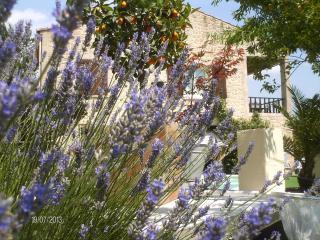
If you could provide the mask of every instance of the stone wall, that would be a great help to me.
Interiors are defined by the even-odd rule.
[[[259,113],[260,117],[264,120],[266,120],[270,122],[271,127],[277,127],[275,128],[282,127],[283,127],[285,123],[285,117],[280,113]],[[250,117],[252,114],[253,113],[250,113]]]
[[[205,44],[207,42],[209,34],[220,34],[227,29],[233,28],[233,26],[223,21],[199,11],[197,11],[190,15],[190,20],[193,27],[186,30],[188,37],[187,42],[193,53],[199,52],[204,49],[207,53],[203,58],[203,61],[211,61],[224,47],[221,41],[215,40],[217,41]],[[248,117],[248,89],[246,75],[247,77],[246,61],[239,64],[237,74],[226,81],[227,97],[227,106],[234,109],[236,117]],[[45,29],[39,29],[38,31],[42,36],[42,40],[40,54],[47,51],[47,56],[45,61],[41,65],[42,71],[46,61],[52,53],[53,46],[51,30],[47,28]],[[73,35],[74,39],[79,36],[83,41],[85,34],[85,27],[82,26],[74,31]],[[92,59],[93,57],[92,49],[84,55],[83,59]],[[68,49],[72,48],[74,41],[70,41],[68,45]],[[163,81],[166,81],[166,73],[162,74]],[[66,56],[60,65],[65,65]]]
[[[208,62],[214,59],[220,51],[224,48],[224,44],[217,37],[212,41],[208,42],[208,37],[213,34],[219,36],[223,31],[235,27],[228,23],[199,11],[197,11],[190,15],[190,20],[193,28],[187,28],[187,33],[188,37],[187,42],[192,52],[196,53],[204,50],[207,54],[203,57],[203,61]],[[226,80],[227,107],[233,109],[235,117],[249,118],[251,115],[249,112],[247,73],[247,68],[246,55],[243,60],[237,67],[237,73]],[[39,68],[43,69],[52,52],[53,48],[52,35],[49,28],[45,28],[38,31],[42,36],[40,54],[46,52],[46,58]],[[273,127],[283,127],[285,120],[281,114],[263,114],[262,112],[261,117],[269,121]],[[81,26],[73,32],[73,38],[79,37],[82,41],[85,36],[85,26]],[[91,50],[86,52],[82,59],[93,59],[93,51]],[[165,82],[167,77],[165,71],[163,71],[161,79]],[[70,41],[68,45],[69,50],[73,47],[74,41]],[[65,64],[66,56],[62,62],[62,66]]]
[[[204,61],[210,61],[216,57],[217,55],[225,46],[219,37],[224,31],[235,27],[228,23],[199,11],[195,11],[190,17],[190,20],[193,27],[188,29],[187,30],[188,39],[187,40],[188,45],[192,50],[194,52],[199,52],[203,50],[207,53],[204,57]],[[228,108],[234,108],[234,117],[242,117],[247,118],[249,113],[248,104],[248,96],[247,73],[247,69],[246,56],[244,56],[244,61],[240,63],[237,67],[238,70],[236,74],[226,80],[227,100],[226,98]],[[209,35],[214,35],[213,38],[214,40],[207,43]]]

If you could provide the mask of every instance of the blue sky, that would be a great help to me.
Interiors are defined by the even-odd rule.
[[[55,0],[17,0],[17,4],[14,8],[10,21],[12,23],[16,22],[19,19],[31,19],[35,29],[41,27],[49,27],[54,21],[52,14],[55,4]],[[312,73],[311,68],[309,64],[303,64],[299,69],[292,74],[291,79],[291,83],[301,89],[304,94],[309,97],[313,96],[316,93],[320,93],[320,78]],[[186,0],[194,7],[200,7],[202,11],[228,22],[237,25],[237,22],[233,21],[232,14],[233,10],[237,9],[237,4],[233,2],[222,2],[219,6],[215,7],[211,5],[211,0]],[[249,96],[269,96],[269,94],[265,92],[260,92],[261,86],[259,82],[253,80],[252,77],[248,76],[249,90]],[[280,72],[279,67],[275,67],[268,72],[272,79],[280,80]],[[282,94],[278,91],[272,95],[278,97]]]

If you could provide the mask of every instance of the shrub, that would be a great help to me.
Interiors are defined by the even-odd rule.
[[[292,113],[290,113],[283,109],[281,109],[286,119],[286,123],[288,127],[292,132],[292,137],[288,136],[285,136],[284,141],[284,147],[286,151],[297,159],[302,160],[302,168],[299,174],[299,181],[300,187],[304,190],[311,187],[314,177],[313,171],[314,167],[314,159],[320,152],[320,120],[319,122],[320,114],[320,95],[316,94],[313,98],[306,98],[297,88],[293,87],[290,90],[294,104]]]
[[[250,129],[267,128],[271,125],[268,121],[261,119],[261,118],[259,114],[260,113],[254,112],[251,117],[250,119],[239,118],[237,119],[232,119],[232,123],[233,129],[234,132],[244,130]],[[238,155],[237,148],[236,146],[225,156],[222,160],[223,165],[225,173],[232,174],[233,170],[236,165],[238,161]],[[220,107],[217,117],[217,120],[220,121],[228,115],[228,110],[227,110],[225,102],[223,102]],[[236,138],[236,133],[234,137],[234,141],[236,144],[237,139]]]

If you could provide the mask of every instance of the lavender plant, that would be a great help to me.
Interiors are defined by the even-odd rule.
[[[164,85],[158,84],[164,59],[157,68],[141,72],[136,62],[149,61],[151,37],[147,34],[135,35],[127,50],[120,42],[114,59],[108,56],[108,48],[97,47],[92,62],[87,65],[82,65],[82,56],[90,47],[90,42],[94,29],[94,19],[89,20],[84,43],[77,39],[69,52],[67,46],[87,1],[79,0],[62,11],[59,3],[54,13],[58,24],[52,27],[54,50],[42,72],[38,72],[35,52],[39,38],[31,39],[30,24],[19,23],[15,28],[10,28],[7,37],[0,40],[0,183],[0,239],[191,239],[222,239],[231,236],[241,236],[232,227],[241,216],[240,227],[242,236],[249,238],[257,233],[264,224],[269,224],[275,205],[272,201],[246,213],[246,206],[234,216],[231,197],[226,202],[225,209],[220,216],[207,216],[211,206],[203,206],[207,198],[218,192],[218,199],[226,193],[230,187],[229,177],[224,173],[220,160],[234,144],[233,137],[228,138],[218,147],[215,139],[210,139],[208,146],[194,161],[204,160],[209,163],[201,179],[197,178],[189,186],[181,188],[174,208],[162,219],[154,218],[155,210],[176,190],[184,183],[192,170],[188,166],[192,149],[205,134],[219,108],[220,100],[215,94],[215,83],[214,78],[202,94],[202,99],[187,108],[184,115],[177,122],[178,115],[187,107],[179,88],[182,79],[184,86],[196,68],[186,68],[185,63],[189,57],[187,48],[173,67],[168,80]],[[229,116],[218,127],[217,134],[234,136]],[[253,147],[249,146],[248,153],[239,162],[234,171],[239,171]],[[130,61],[127,67],[121,65],[122,55],[128,55]],[[0,4],[0,11],[11,6],[8,1]],[[99,81],[98,93],[97,97],[92,96],[93,89]],[[143,74],[145,83],[142,90],[138,74]],[[165,51],[166,43],[158,52],[159,57]],[[276,175],[271,184],[278,182],[280,176]],[[263,220],[257,219],[263,211]],[[223,191],[218,190],[220,186],[224,186]],[[265,188],[258,195],[265,194]]]

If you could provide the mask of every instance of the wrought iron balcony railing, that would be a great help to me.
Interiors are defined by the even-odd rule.
[[[249,110],[250,112],[269,113],[280,113],[279,109],[276,107],[282,107],[283,105],[283,99],[281,98],[276,98],[258,97],[249,97]]]

